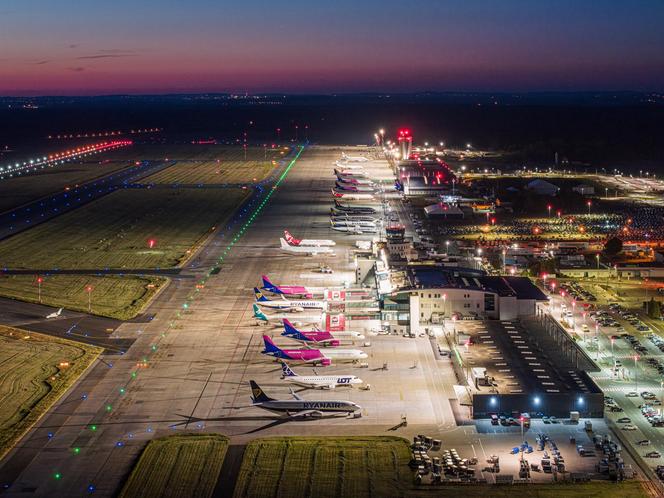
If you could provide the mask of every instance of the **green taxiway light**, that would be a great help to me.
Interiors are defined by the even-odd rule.
[[[125,394],[126,391],[124,387],[121,387],[119,390],[120,394]]]
[[[74,449],[73,447],[73,452],[76,456],[77,455],[80,453],[80,449],[79,447],[75,447]]]
[[[58,472],[53,475],[54,479],[59,480],[62,478],[62,474]]]
[[[106,405],[106,411],[109,412],[112,410],[112,406],[109,404],[110,405]]]
[[[91,425],[90,428],[91,431],[95,431],[97,430],[97,426],[95,425]]]

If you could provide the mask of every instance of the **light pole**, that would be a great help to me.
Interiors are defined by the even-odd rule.
[[[447,310],[446,305],[447,295],[445,292],[442,296],[444,304],[443,309],[445,318],[447,315]]]
[[[548,214],[549,219],[551,216],[551,211],[552,207],[551,204],[548,204],[547,206]]]
[[[446,240],[445,243],[446,250],[445,255],[448,256],[449,254],[449,247],[450,241],[448,240]]]
[[[590,215],[590,211],[591,207],[592,204],[590,200],[588,200],[587,203],[588,210],[588,214]]]
[[[41,287],[43,280],[44,279],[40,276],[39,275],[37,279],[38,287],[38,301],[41,305],[42,301],[41,292]]]
[[[613,366],[612,371],[612,376],[615,372],[615,360],[614,347],[614,343],[615,341],[613,337],[611,339],[611,350]]]
[[[600,255],[599,252],[596,256],[597,266],[598,271],[600,268]],[[599,279],[599,274],[598,277]]]
[[[506,271],[506,251],[507,250],[503,249],[502,254],[502,271],[504,275]]]
[[[86,286],[86,291],[88,294],[88,313],[91,313],[91,293],[93,289],[94,288],[90,285]]]

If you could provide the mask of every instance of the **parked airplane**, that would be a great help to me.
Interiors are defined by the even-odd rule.
[[[337,180],[342,183],[348,185],[365,186],[369,186],[373,187],[375,186],[374,182],[368,179],[364,178],[358,178],[346,176],[337,175]]]
[[[257,303],[252,304],[253,313],[253,317],[260,322],[267,324],[282,325],[282,320],[285,318],[289,318],[294,315],[286,313],[278,314],[267,314],[261,310]],[[319,325],[322,321],[322,313],[315,315],[307,315],[297,314],[298,321],[294,321],[295,326],[303,326],[304,324]]]
[[[357,361],[368,358],[367,354],[361,350],[355,349],[338,349],[334,348],[323,351],[318,349],[302,348],[304,349],[282,349],[276,346],[267,335],[263,335],[263,340],[266,348],[261,353],[283,360],[289,360],[317,364],[325,366],[331,365],[333,360],[344,361]]]
[[[290,245],[297,246],[334,246],[336,245],[335,241],[323,239],[319,240],[315,239],[298,239],[292,236],[292,235],[288,230],[284,230],[284,235],[286,240]]]
[[[335,184],[336,189],[352,192],[367,192],[371,193],[375,192],[375,188],[373,186],[359,185],[354,185],[346,184],[337,180]]]
[[[371,228],[376,228],[376,221],[368,221],[353,219],[347,218],[349,219],[340,219],[339,221],[331,220],[331,224],[334,226],[357,226],[362,228],[366,227]]]
[[[364,233],[371,234],[376,233],[376,227],[345,226],[337,226],[333,225],[331,228],[336,231],[346,233],[358,235],[366,234]]]
[[[366,205],[360,205],[345,203],[340,202],[339,200],[335,200],[335,208],[341,211],[345,211],[359,213],[371,213],[371,214],[376,212],[376,208]]]
[[[349,156],[342,152],[342,160],[346,162],[368,162],[368,159],[362,156]]]
[[[282,378],[285,382],[308,388],[323,389],[334,389],[339,386],[351,386],[364,383],[358,376],[340,374],[339,375],[307,376],[298,375],[284,362],[282,362]]]
[[[49,314],[44,318],[48,319],[51,319],[60,317],[64,308],[59,308],[57,311]]]
[[[334,168],[335,175],[339,176],[357,178],[367,178],[367,174],[362,170],[358,170],[339,168],[341,169]]]
[[[286,252],[297,254],[301,254],[313,256],[321,254],[325,254],[334,255],[333,250],[328,247],[314,246],[304,246],[290,245],[284,238],[280,238],[281,249]]]
[[[361,340],[366,336],[354,331],[325,331],[317,330],[303,331],[296,329],[297,326],[290,322],[288,318],[283,318],[284,331],[282,335],[305,343],[310,342],[332,346],[338,346],[342,340],[348,341]]]
[[[354,163],[349,163],[339,160],[335,162],[335,163],[337,167],[343,169],[347,170],[360,171],[364,171],[364,166],[360,164]]]
[[[363,192],[359,192],[341,191],[332,189],[332,195],[336,198],[342,198],[345,200],[370,200],[374,199],[374,194]]]
[[[291,400],[278,400],[268,397],[254,380],[250,380],[250,384],[252,391],[252,405],[270,411],[280,413],[285,413],[290,417],[322,417],[324,412],[331,413],[360,413],[361,407],[353,402],[348,401],[326,400],[306,401],[291,391],[291,395],[295,398]]]
[[[266,275],[262,275],[262,281],[263,285],[262,289],[266,290],[275,294],[290,296],[303,296],[307,298],[313,298],[313,293],[304,286],[284,285],[279,286],[272,283]]]
[[[318,309],[325,310],[327,307],[327,303],[323,301],[307,300],[286,300],[282,295],[282,299],[269,300],[263,295],[261,291],[254,287],[255,299],[259,306],[274,309],[298,311],[302,311],[305,309]]]

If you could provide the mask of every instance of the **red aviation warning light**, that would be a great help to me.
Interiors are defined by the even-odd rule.
[[[156,244],[156,240],[154,238],[150,238],[149,240],[148,238],[148,246],[151,250],[152,249],[154,248]]]

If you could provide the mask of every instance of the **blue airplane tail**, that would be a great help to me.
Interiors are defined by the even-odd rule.
[[[295,328],[289,320],[284,318],[285,319],[283,319],[284,331],[283,335],[288,336],[300,336],[300,332]]]
[[[260,387],[254,380],[250,380],[250,384],[252,391],[252,401],[254,404],[257,403],[273,401],[273,399],[267,396]]]
[[[286,377],[291,377],[296,376],[296,375],[292,369],[284,362],[282,362],[282,368],[283,376]]]
[[[254,292],[256,301],[259,302],[264,302],[269,301],[262,293],[258,288],[254,288]]]
[[[282,293],[280,289],[272,283],[266,275],[263,275],[262,278],[263,286],[262,288],[270,292],[281,294]]]
[[[263,334],[263,339],[265,347],[263,353],[268,354],[274,356],[278,358],[284,358],[285,356],[283,351],[275,345],[269,337]]]

